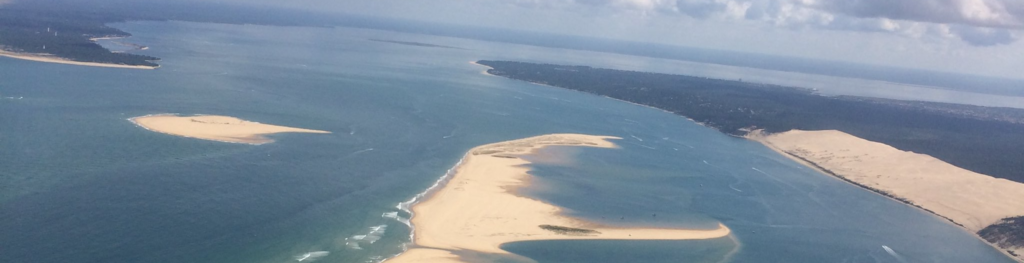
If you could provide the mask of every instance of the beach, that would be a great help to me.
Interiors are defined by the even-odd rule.
[[[492,69],[491,67],[477,63],[479,61],[474,60],[469,62],[471,64],[483,67],[485,67],[485,69],[480,72],[481,74],[489,76],[495,76],[489,73],[488,74],[488,70]]]
[[[32,61],[54,63],[85,66],[135,69],[155,69],[160,67],[158,66],[126,65],[120,64],[101,63],[93,62],[86,62],[74,61],[58,57],[48,54],[22,53],[6,51],[0,50],[0,56]]]
[[[974,233],[1005,218],[1024,215],[1024,184],[977,173],[957,167],[930,156],[900,150],[884,144],[866,140],[836,130],[816,131],[791,130],[787,132],[768,135],[753,133],[747,137],[763,144],[780,153],[825,173],[923,209],[946,219]]]
[[[236,117],[212,115],[180,116],[170,114],[158,114],[131,118],[130,121],[150,131],[185,137],[225,142],[250,144],[259,145],[275,141],[264,136],[279,133],[318,133],[323,134],[331,132],[326,131],[297,128],[266,124],[243,120]]]
[[[562,208],[541,201],[516,194],[516,189],[528,185],[530,181],[528,162],[518,156],[529,154],[538,149],[549,146],[576,146],[606,148],[618,148],[607,139],[620,139],[615,137],[574,134],[552,134],[485,145],[470,149],[448,182],[422,202],[412,206],[413,248],[386,262],[467,262],[475,255],[512,255],[499,247],[503,244],[518,241],[543,240],[587,240],[604,239],[627,240],[681,240],[712,239],[730,235],[730,229],[720,223],[716,229],[667,229],[611,226],[601,225],[562,215]]]

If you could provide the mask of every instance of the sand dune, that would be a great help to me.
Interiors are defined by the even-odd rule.
[[[130,120],[140,126],[152,131],[174,135],[193,138],[226,142],[254,144],[261,144],[273,142],[273,140],[262,136],[270,134],[291,132],[296,133],[331,133],[327,131],[304,129],[258,123],[227,116],[206,115],[190,116],[180,116],[168,114],[162,115],[150,115],[132,118]]]
[[[954,222],[975,233],[1003,218],[1024,215],[1024,184],[981,174],[957,167],[930,156],[900,150],[884,144],[865,140],[836,130],[818,131],[792,131],[765,136],[754,134],[747,137],[761,142],[775,150],[846,180],[908,202]]]
[[[711,230],[632,228],[604,226],[561,215],[561,208],[533,199],[516,195],[511,191],[529,183],[527,161],[516,157],[546,146],[556,145],[616,148],[614,144],[605,140],[615,138],[575,134],[553,134],[480,146],[469,151],[449,182],[423,202],[413,206],[414,243],[415,247],[387,262],[467,262],[463,252],[504,255],[511,254],[499,248],[501,244],[516,241],[570,239],[674,240],[719,238],[730,235],[730,230],[723,225]]]

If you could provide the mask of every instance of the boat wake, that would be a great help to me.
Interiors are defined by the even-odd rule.
[[[328,255],[329,255],[329,251],[312,251],[314,252],[309,252],[299,255],[294,256],[295,260],[298,262],[311,262],[319,259]]]
[[[901,256],[892,249],[889,247],[885,245],[882,245],[882,248],[890,255],[897,259],[899,262],[906,263],[907,261]]]

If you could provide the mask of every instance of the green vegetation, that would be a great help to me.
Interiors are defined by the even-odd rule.
[[[568,227],[551,225],[539,225],[540,228],[550,231],[554,232],[561,235],[573,235],[578,236],[599,234],[600,232],[594,230]]]
[[[55,16],[51,14],[34,10],[21,9],[16,6],[0,8],[0,43],[0,49],[7,51],[30,53],[46,53],[75,61],[150,66],[157,66],[153,61],[158,58],[147,56],[122,53],[113,53],[90,40],[97,37],[125,37],[131,34],[103,25],[107,21],[87,16]]]
[[[985,228],[978,232],[981,237],[990,242],[997,245],[1001,248],[1006,249],[1019,248],[1024,247],[1024,216],[1012,217],[1003,219],[999,222]]]
[[[7,51],[31,53],[46,53],[75,61],[148,66],[157,66],[155,57],[133,54],[111,52],[89,39],[100,37],[126,37],[130,34],[105,24],[137,20],[206,22],[240,24],[257,24],[287,26],[320,26],[337,23],[338,19],[320,14],[314,14],[307,11],[225,3],[218,1],[186,0],[176,1],[109,0],[97,1],[74,0],[15,0],[0,6],[0,48]]]
[[[793,129],[810,130],[838,130],[869,140],[884,143],[903,150],[927,154],[962,168],[985,174],[1024,183],[1024,135],[1024,110],[939,103],[891,100],[848,96],[828,97],[817,95],[811,90],[737,81],[687,76],[591,68],[583,66],[569,66],[502,61],[479,61],[478,63],[492,67],[490,74],[590,93],[650,106],[682,115],[731,135],[741,136],[751,129],[763,129],[768,133],[783,132]]]

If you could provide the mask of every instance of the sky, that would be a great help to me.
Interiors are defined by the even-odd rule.
[[[693,47],[821,59],[1015,78],[1024,78],[1024,0],[472,0],[427,0],[417,1],[395,0],[356,1],[322,0],[292,0],[271,3],[315,10],[462,25],[470,25],[647,42]]]

